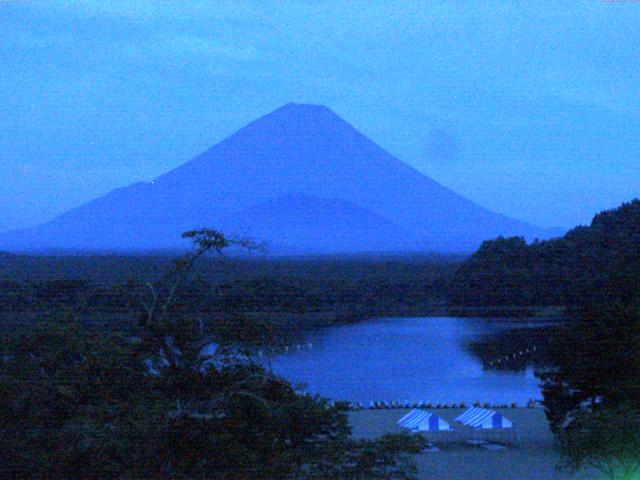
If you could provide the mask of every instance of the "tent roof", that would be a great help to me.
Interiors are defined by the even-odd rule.
[[[512,422],[504,417],[499,413],[495,411],[478,407],[472,407],[454,420],[466,426],[474,428],[493,429],[499,429],[510,428],[513,426]]]
[[[414,409],[413,410],[401,418],[398,422],[399,426],[413,430],[422,431],[433,431],[452,430],[449,424],[433,413],[424,410]]]

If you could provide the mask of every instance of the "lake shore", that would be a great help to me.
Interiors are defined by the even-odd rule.
[[[374,318],[389,317],[405,318],[428,317],[432,318],[445,317],[472,318],[492,319],[497,322],[505,321],[510,323],[519,322],[541,321],[560,322],[566,320],[566,308],[555,306],[507,307],[475,307],[453,306],[426,306],[422,307],[401,307],[381,310],[379,309],[351,308],[303,313],[272,311],[265,312],[261,311],[242,312],[251,318],[262,319],[269,319],[278,323],[289,329],[300,330],[307,330],[365,322]]]
[[[554,441],[542,408],[508,408],[496,410],[513,422],[519,441],[519,445],[508,443],[507,448],[493,451],[459,441],[452,442],[444,441],[439,442],[437,437],[428,439],[441,449],[436,452],[426,452],[416,455],[419,479],[458,480],[509,480],[595,479],[600,477],[597,472],[590,471],[573,474],[556,470],[556,466],[559,460],[559,456],[554,446]],[[349,419],[354,437],[372,439],[387,433],[395,433],[399,432],[396,426],[398,420],[411,409],[387,409],[385,410],[365,410],[349,412]],[[451,424],[453,428],[463,432],[457,434],[465,439],[464,426],[461,430],[453,420],[465,409],[451,408],[429,410]],[[441,432],[442,439],[449,432]]]

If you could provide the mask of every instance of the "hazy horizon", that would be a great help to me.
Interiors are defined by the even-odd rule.
[[[488,209],[541,227],[568,227],[589,222],[593,214],[637,197],[640,173],[636,166],[640,149],[639,64],[634,57],[640,38],[640,5],[629,2],[582,2],[560,5],[530,3],[467,5],[398,2],[310,4],[267,5],[248,2],[184,3],[147,3],[33,1],[0,3],[2,73],[0,83],[4,115],[0,117],[0,203],[0,231],[32,226],[117,188],[152,179],[191,159],[249,122],[289,102],[324,104],[388,151],[426,175]]]

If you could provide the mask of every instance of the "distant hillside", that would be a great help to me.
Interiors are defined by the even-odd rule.
[[[0,235],[0,248],[7,250],[78,250],[82,251],[153,250],[181,247],[180,232],[205,226],[218,228],[243,222],[269,244],[293,248],[304,253],[382,250],[473,251],[483,239],[504,235],[519,235],[529,238],[549,238],[550,232],[486,210],[434,181],[391,155],[324,106],[288,104],[253,122],[192,160],[148,183],[138,183],[119,189],[63,214],[48,223],[29,230]]]
[[[350,202],[334,199],[321,199],[300,194],[292,194],[263,202],[243,210],[223,220],[220,224],[224,230],[236,236],[247,236],[253,238],[274,238],[267,246],[271,253],[303,253],[313,244],[315,253],[398,251],[419,248],[409,233],[386,218]],[[272,234],[278,232],[277,237]]]
[[[503,305],[562,305],[573,306],[586,302],[612,302],[618,300],[625,302],[640,296],[640,200],[636,199],[617,208],[597,214],[588,227],[582,226],[573,229],[561,238],[528,244],[521,238],[501,238],[484,242],[478,250],[460,266],[455,276],[450,294],[450,303],[462,305],[494,306]]]

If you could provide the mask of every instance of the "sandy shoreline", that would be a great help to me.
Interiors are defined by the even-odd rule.
[[[464,480],[555,479],[595,479],[601,477],[595,472],[582,472],[575,474],[556,471],[559,456],[554,448],[554,442],[542,408],[509,408],[496,410],[512,421],[517,430],[520,446],[510,445],[505,450],[493,451],[467,445],[463,442],[440,442],[441,449],[437,452],[425,452],[416,456],[420,479]],[[349,412],[349,418],[355,437],[366,438],[375,438],[386,433],[399,432],[395,424],[410,409],[389,409],[387,410],[365,410]],[[430,410],[451,424],[454,429],[461,430],[453,420],[465,410],[451,408]],[[467,432],[457,433],[458,437],[465,437]],[[431,441],[438,445],[438,440],[435,436]],[[444,436],[447,432],[439,434]]]

